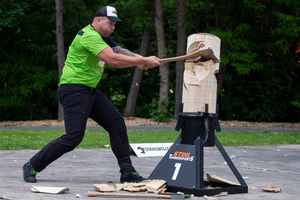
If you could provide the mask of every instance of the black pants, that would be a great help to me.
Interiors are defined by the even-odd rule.
[[[66,153],[73,150],[82,140],[84,136],[87,120],[89,117],[95,121],[109,133],[112,150],[117,159],[122,172],[128,172],[134,170],[132,166],[130,158],[129,145],[124,119],[105,95],[101,92],[93,88],[87,87],[83,85],[61,85],[58,89],[58,97],[64,109],[64,117],[66,134],[46,145],[46,146],[30,159],[30,162],[35,170],[39,172],[46,168],[49,164]]]

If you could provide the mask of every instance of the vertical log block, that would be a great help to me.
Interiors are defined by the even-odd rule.
[[[182,100],[183,104],[183,112],[205,112],[205,104],[208,104],[208,113],[216,114],[217,82],[215,74],[218,73],[219,67],[219,63],[215,63],[211,60],[204,62],[198,62],[194,60],[187,60],[185,63]],[[201,47],[210,47],[213,51],[216,57],[220,60],[220,50],[221,40],[216,36],[211,34],[203,33],[199,33],[188,36],[187,51],[188,54]]]

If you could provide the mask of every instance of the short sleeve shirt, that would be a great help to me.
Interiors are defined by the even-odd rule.
[[[67,56],[60,81],[59,86],[63,84],[81,84],[85,85],[89,87],[95,88],[99,82],[102,76],[104,69],[105,63],[97,57],[97,54],[106,48],[110,46],[117,46],[111,38],[102,38],[100,34],[94,30],[94,29],[90,24],[84,28],[78,32],[71,45]],[[114,45],[108,45],[106,41],[110,41]]]

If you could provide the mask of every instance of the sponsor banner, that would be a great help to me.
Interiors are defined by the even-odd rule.
[[[168,150],[169,150],[173,143],[131,143],[130,145],[133,151],[136,155],[138,157],[145,157],[160,156],[164,156]]]

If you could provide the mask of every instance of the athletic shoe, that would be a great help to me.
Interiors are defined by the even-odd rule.
[[[140,175],[138,175],[140,174],[136,171],[128,173],[124,174],[121,174],[120,181],[121,183],[128,182],[134,182],[138,183],[143,181],[147,179],[144,178]]]
[[[27,163],[23,165],[22,170],[23,168],[23,177],[26,182],[35,183],[37,182],[36,176],[37,172],[33,169],[31,164],[29,163],[31,162],[27,162]]]

